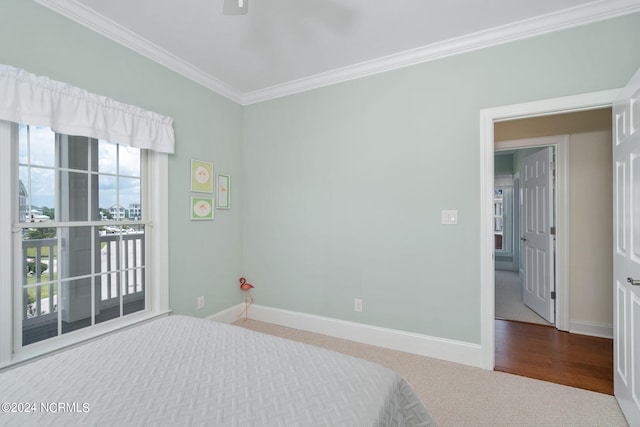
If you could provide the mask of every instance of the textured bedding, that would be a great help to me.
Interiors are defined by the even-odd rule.
[[[0,374],[0,426],[46,425],[167,426],[428,426],[435,425],[427,411],[406,381],[396,372],[370,362],[324,349],[216,322],[183,316],[169,316],[99,339]]]

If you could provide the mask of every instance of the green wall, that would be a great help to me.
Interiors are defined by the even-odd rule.
[[[500,175],[504,175],[513,174],[514,172],[513,160],[514,158],[513,154],[495,154],[494,157],[494,176]]]
[[[243,173],[245,186],[244,237],[244,270],[257,287],[254,295],[258,304],[468,342],[480,343],[480,170],[479,113],[481,109],[622,87],[640,65],[640,15],[637,14],[472,52],[248,106],[244,111]],[[439,223],[442,209],[458,209],[459,225],[446,227]],[[353,312],[354,297],[363,299],[363,313]]]
[[[0,63],[9,64],[39,75],[44,75],[117,100],[173,117],[176,139],[176,154],[169,156],[169,178],[170,306],[176,313],[204,316],[217,312],[240,302],[242,297],[236,285],[241,272],[241,203],[238,197],[233,199],[233,209],[226,211],[216,211],[216,220],[209,222],[188,220],[190,190],[189,170],[191,158],[213,161],[215,170],[232,176],[234,189],[241,188],[241,151],[242,107],[128,49],[97,34],[31,1],[19,0],[2,0],[0,7]],[[196,311],[196,297],[204,294],[207,303],[205,309]]]
[[[480,343],[480,184],[479,115],[480,109],[621,87],[640,65],[640,14],[636,14],[451,57],[261,103],[244,108],[103,37],[27,0],[3,0],[0,9],[0,61],[175,118],[177,152],[170,157],[170,305],[177,313],[205,316],[239,303],[242,297],[236,287],[238,275],[246,275],[255,286],[254,295],[258,304],[475,343]],[[216,170],[232,175],[234,192],[231,211],[217,211],[215,222],[188,221],[189,163],[192,158],[214,161]],[[459,209],[458,226],[440,226],[441,209]],[[195,311],[196,296],[206,295],[207,309]],[[363,298],[364,312],[353,312],[353,298]]]

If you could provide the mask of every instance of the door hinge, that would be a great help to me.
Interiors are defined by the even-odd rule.
[[[556,293],[555,291],[551,291],[551,299],[554,300],[556,299]]]
[[[556,227],[554,226],[550,228],[550,234],[552,235],[556,235]]]

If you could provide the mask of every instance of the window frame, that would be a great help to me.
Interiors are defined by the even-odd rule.
[[[501,250],[495,249],[495,254],[501,256],[513,256],[514,234],[513,226],[514,200],[514,178],[512,174],[494,176],[494,191],[499,188],[502,189],[502,242],[503,244]],[[494,219],[496,216],[494,211],[494,213]]]
[[[11,200],[0,207],[0,369],[72,345],[161,316],[169,314],[168,295],[168,154],[145,149],[146,155],[141,156],[143,176],[142,181],[142,203],[145,207],[147,223],[145,229],[146,261],[146,309],[135,313],[22,347],[18,344],[23,339],[15,337],[17,325],[21,325],[21,309],[15,304],[22,301],[21,295],[17,296],[16,276],[21,277],[21,256],[16,256],[14,249],[21,229],[13,226],[18,222],[17,213],[18,194],[15,190],[18,181],[17,154],[18,124],[0,120],[0,200]]]

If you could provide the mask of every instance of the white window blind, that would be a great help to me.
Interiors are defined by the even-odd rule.
[[[101,96],[59,81],[52,80],[45,76],[38,76],[12,66],[0,64],[0,119],[24,124],[50,127],[55,132],[101,139],[142,149],[148,149],[163,153],[173,153],[175,142],[172,118],[148,111]]]

